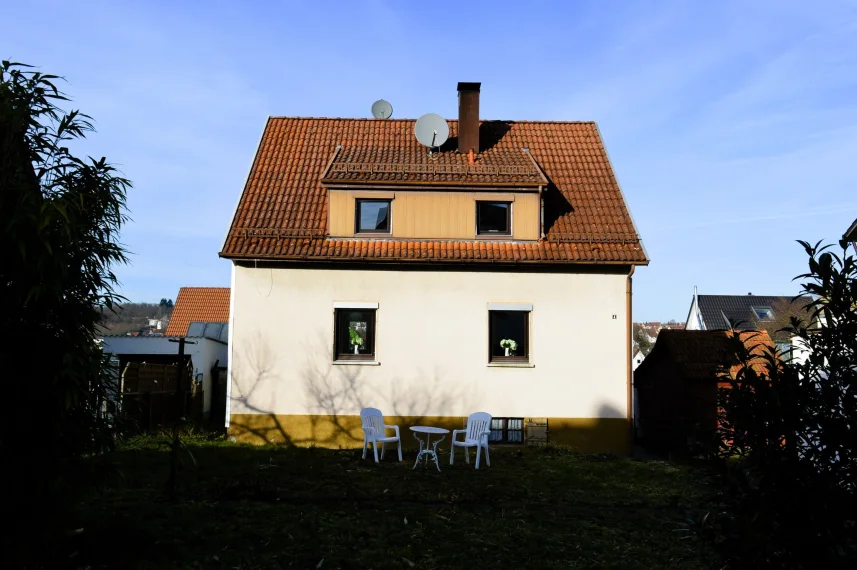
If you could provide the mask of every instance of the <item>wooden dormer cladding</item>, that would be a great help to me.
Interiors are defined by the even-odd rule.
[[[390,238],[439,239],[476,239],[476,202],[480,200],[488,201],[507,202],[512,203],[512,235],[504,238],[516,240],[538,240],[540,236],[540,197],[538,192],[469,191],[442,191],[398,190],[394,192],[382,190],[331,190],[329,192],[329,236],[334,237],[355,237],[355,207],[357,199],[389,199],[391,203],[391,229]],[[497,238],[484,238],[480,235],[478,239],[501,239]]]
[[[468,156],[450,151],[429,155],[426,150],[402,153],[400,149],[376,148],[346,148],[338,147],[322,176],[322,184],[327,188],[329,197],[328,230],[331,237],[356,237],[356,206],[358,200],[390,200],[391,225],[389,233],[382,236],[374,235],[365,237],[424,239],[495,239],[537,241],[541,236],[541,190],[549,183],[534,161],[524,149],[516,151],[495,151],[471,163]],[[477,235],[476,211],[478,201],[509,203],[511,208],[509,234],[494,236]]]

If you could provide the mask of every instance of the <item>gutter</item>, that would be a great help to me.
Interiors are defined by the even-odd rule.
[[[235,312],[235,300],[236,296],[235,291],[236,272],[235,263],[231,262],[230,292],[229,317],[229,324],[227,344],[227,378],[224,427],[226,428],[227,432],[231,422],[232,396],[232,390],[234,367],[234,360],[233,356],[234,350],[234,345],[233,338],[234,334]]]
[[[632,317],[632,277],[635,271],[635,266],[631,265],[627,278],[626,289],[627,340],[626,345],[627,354],[626,358],[627,370],[627,408],[628,430],[628,445],[629,455],[633,455],[634,436],[635,430],[634,424],[633,403],[633,392],[632,347],[633,333],[632,328],[633,324]]]
[[[314,262],[335,262],[342,263],[346,262],[376,264],[391,264],[396,263],[410,265],[419,263],[437,265],[500,265],[517,266],[521,265],[552,266],[588,265],[601,266],[607,265],[624,266],[648,265],[650,260],[640,261],[624,261],[602,260],[597,261],[555,260],[548,261],[523,259],[513,260],[482,259],[431,258],[395,257],[356,257],[292,255],[259,256],[225,255],[220,251],[218,257],[234,261],[256,261],[279,262],[299,261]]]

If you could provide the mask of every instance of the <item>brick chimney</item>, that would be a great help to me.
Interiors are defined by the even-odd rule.
[[[480,153],[479,128],[479,103],[481,83],[458,82],[459,111],[458,124],[458,150],[462,153],[468,153],[471,149],[475,153]]]

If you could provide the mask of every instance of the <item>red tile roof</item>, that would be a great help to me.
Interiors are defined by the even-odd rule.
[[[169,323],[165,331],[165,336],[186,336],[189,326],[191,322],[204,322],[227,323],[229,319],[230,293],[230,287],[181,287],[172,312]]]
[[[468,155],[442,150],[429,155],[424,148],[351,148],[338,148],[334,161],[322,176],[322,183],[333,185],[340,183],[365,183],[375,185],[402,185],[406,184],[455,186],[530,187],[546,186],[548,182],[535,163],[523,150],[514,151],[490,149],[480,154],[474,164],[468,164]]]
[[[654,364],[658,358],[666,358],[670,359],[682,377],[689,380],[715,378],[723,366],[729,365],[732,376],[737,372],[736,355],[732,350],[733,346],[729,340],[736,334],[732,331],[696,331],[673,329],[662,329],[658,335],[655,347],[640,367],[650,358],[656,356],[649,364]],[[752,356],[763,356],[766,347],[774,351],[774,343],[766,331],[745,331],[737,333]],[[753,359],[751,366],[758,374],[764,372],[763,360]],[[647,373],[648,367],[640,374]]]
[[[520,150],[526,148],[550,182],[543,196],[546,239],[527,243],[510,241],[367,239],[331,239],[327,237],[328,198],[321,181],[338,145],[346,152],[360,156],[356,149],[384,149],[383,156],[406,156],[408,160],[427,151],[413,137],[414,120],[341,119],[272,117],[268,121],[257,154],[220,256],[235,259],[267,259],[381,261],[528,263],[590,263],[645,264],[649,263],[621,193],[595,122],[530,122],[484,121],[480,126],[481,157],[519,156],[528,159]],[[449,121],[452,149],[457,132],[457,120]],[[440,161],[457,161],[451,150],[442,150],[451,156]]]

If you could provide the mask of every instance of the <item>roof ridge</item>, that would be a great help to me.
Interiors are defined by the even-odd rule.
[[[738,297],[742,298],[753,297],[794,297],[794,295],[770,295],[764,294],[760,295],[754,294],[750,295],[744,294],[699,294],[698,297]]]
[[[365,117],[335,117],[313,116],[273,115],[269,115],[268,119],[309,120],[340,121],[381,122],[416,122],[419,118],[396,118],[380,119]],[[596,120],[526,120],[504,119],[492,119],[482,118],[479,122],[495,122],[533,124],[596,124]],[[458,118],[444,118],[445,120],[457,122]]]

